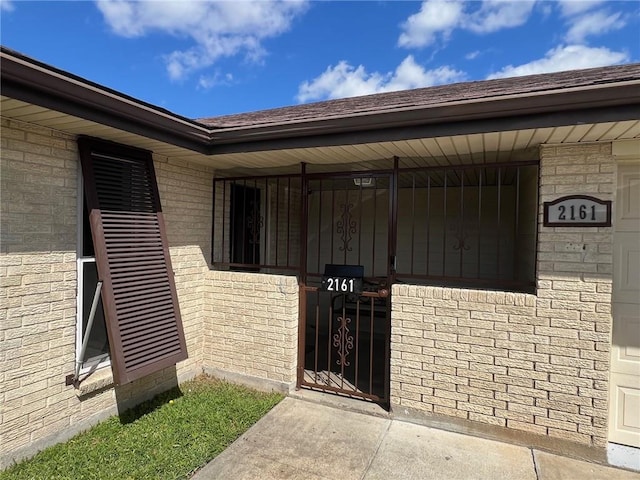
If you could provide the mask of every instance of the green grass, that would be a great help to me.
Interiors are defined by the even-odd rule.
[[[46,449],[31,459],[18,464],[0,473],[0,480],[17,479],[61,479],[86,480],[113,479],[173,479],[186,478],[221,452],[282,399],[282,395],[274,393],[267,394],[206,377],[199,377],[115,417],[111,418],[66,442]]]

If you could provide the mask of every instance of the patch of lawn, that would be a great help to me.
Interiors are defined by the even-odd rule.
[[[275,393],[264,393],[206,377],[199,377],[104,422],[64,443],[48,448],[35,456],[0,473],[0,480],[17,479],[68,479],[79,480],[118,479],[171,479],[186,478],[221,452],[282,399],[282,395]]]

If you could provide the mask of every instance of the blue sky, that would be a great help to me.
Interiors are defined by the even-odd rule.
[[[272,1],[190,2],[109,0],[91,1],[42,1],[0,0],[1,44],[36,59],[186,117],[195,118],[250,111],[351,96],[465,81],[636,62],[640,61],[640,1],[524,1],[369,1],[347,2]]]

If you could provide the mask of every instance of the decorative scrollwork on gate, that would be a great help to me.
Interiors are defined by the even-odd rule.
[[[357,230],[357,223],[352,217],[351,209],[354,207],[353,203],[347,203],[340,205],[341,211],[342,209],[341,219],[337,221],[336,227],[336,232],[341,235],[341,239],[343,243],[339,248],[340,251],[352,251],[352,247],[348,246]]]
[[[349,330],[348,325],[351,321],[351,318],[347,317],[338,317],[339,325],[338,332],[333,335],[333,346],[337,348],[339,357],[336,361],[336,365],[349,366],[350,364],[347,358],[354,346],[354,339]]]

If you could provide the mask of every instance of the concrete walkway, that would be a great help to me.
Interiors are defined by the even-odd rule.
[[[357,413],[290,397],[285,399],[228,448],[194,476],[196,480],[278,479],[305,480],[387,480],[446,479],[593,480],[640,480],[640,474],[567,458],[527,448],[439,430],[400,421]]]

